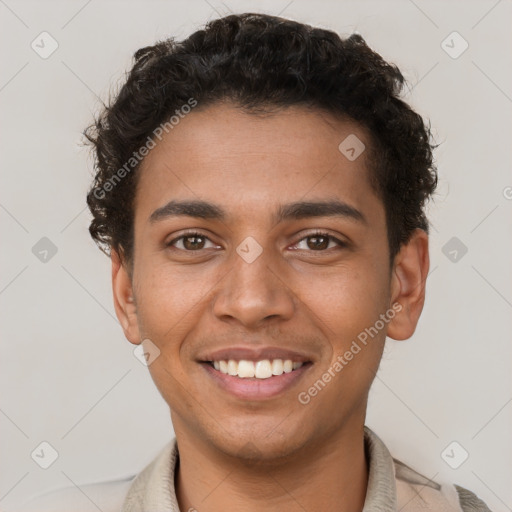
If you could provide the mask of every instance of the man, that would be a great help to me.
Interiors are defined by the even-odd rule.
[[[429,130],[421,119],[399,96],[404,80],[398,69],[373,52],[357,34],[343,40],[332,32],[265,15],[247,14],[220,18],[181,42],[168,40],[137,51],[133,69],[118,96],[85,134],[96,150],[97,174],[87,199],[92,215],[90,234],[111,257],[115,310],[128,341],[140,346],[156,386],[168,404],[176,436],[150,465],[131,480],[82,488],[92,509],[129,512],[242,510],[247,511],[489,511],[486,505],[471,492],[459,486],[434,482],[392,457],[382,441],[364,424],[369,390],[378,368],[386,337],[404,341],[413,334],[424,304],[428,267],[428,224],[423,209],[437,182]],[[73,489],[48,498],[48,507],[73,500]]]

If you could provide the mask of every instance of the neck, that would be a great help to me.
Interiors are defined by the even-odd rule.
[[[266,512],[316,510],[359,511],[363,510],[368,479],[368,468],[365,454],[363,424],[358,428],[347,429],[337,433],[313,447],[300,450],[284,460],[259,462],[242,461],[214,450],[177,430],[177,437],[180,460],[175,476],[176,493],[181,511],[215,512],[229,509],[260,512],[264,501]]]

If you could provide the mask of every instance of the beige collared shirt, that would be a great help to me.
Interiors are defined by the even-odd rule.
[[[174,477],[178,456],[176,440],[172,439],[163,449],[157,457],[136,476],[123,480],[83,486],[79,488],[69,488],[46,495],[26,505],[19,512],[91,512],[99,509],[103,512],[181,512],[177,502],[174,485]],[[393,458],[380,438],[365,426],[365,447],[369,463],[369,474],[367,492],[362,512],[421,512],[427,511],[446,512],[491,512],[489,508],[473,493],[459,486],[434,482]]]

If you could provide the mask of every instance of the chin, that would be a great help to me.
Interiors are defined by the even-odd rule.
[[[307,441],[303,428],[295,432],[285,432],[279,429],[278,425],[282,420],[282,418],[275,419],[270,427],[267,422],[264,428],[256,429],[252,419],[249,428],[244,430],[230,428],[228,431],[233,435],[226,435],[225,431],[220,433],[221,437],[211,441],[219,450],[228,456],[238,459],[241,462],[245,461],[254,464],[260,463],[268,465],[270,463],[274,462],[278,463],[281,459],[289,457],[302,448]]]

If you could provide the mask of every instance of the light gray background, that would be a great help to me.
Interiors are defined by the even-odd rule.
[[[120,82],[135,50],[171,35],[181,38],[220,14],[258,10],[333,29],[345,35],[358,30],[380,54],[398,64],[412,85],[407,99],[431,121],[440,147],[437,154],[441,185],[429,210],[433,225],[431,240],[431,266],[425,310],[413,339],[403,342],[388,341],[380,371],[372,389],[367,422],[388,445],[393,455],[431,477],[450,480],[477,492],[494,511],[512,510],[512,442],[511,329],[512,325],[511,254],[512,237],[511,114],[512,106],[510,1],[323,1],[287,0],[256,3],[241,1],[44,1],[0,0],[1,73],[0,86],[1,199],[2,251],[0,285],[2,323],[0,429],[0,508],[8,512],[27,498],[54,488],[121,477],[136,473],[153,458],[172,435],[167,406],[156,390],[146,368],[135,358],[114,315],[110,284],[110,262],[89,239],[85,196],[92,166],[86,150],[80,148],[81,132],[111,88]],[[44,471],[29,456],[42,441],[48,441],[60,454],[54,465]],[[456,471],[448,466],[440,454],[454,440],[469,452],[469,457]],[[43,31],[48,31],[60,46],[48,59],[42,59],[29,45]],[[455,60],[440,45],[455,30],[469,43],[469,48]],[[58,253],[44,264],[32,252],[33,245],[46,236],[57,246]],[[469,249],[453,263],[441,250],[455,236]]]

